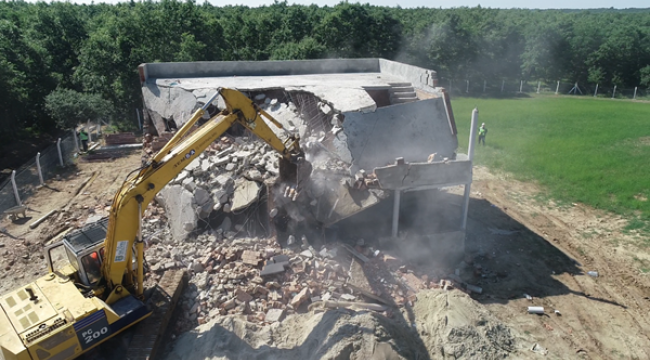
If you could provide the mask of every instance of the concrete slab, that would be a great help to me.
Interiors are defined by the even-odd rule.
[[[442,157],[452,158],[458,145],[457,139],[450,128],[443,98],[437,98],[379,108],[374,112],[365,114],[358,112],[345,113],[345,120],[343,124],[343,134],[337,134],[337,140],[345,142],[337,147],[342,148],[346,145],[349,150],[349,156],[344,151],[339,155],[343,157],[350,156],[352,160],[352,172],[356,173],[360,169],[372,170],[376,167],[381,167],[394,163],[396,157],[402,157],[408,162],[426,162],[429,155],[435,152]]]
[[[238,211],[243,209],[249,206],[257,200],[260,188],[259,184],[256,182],[243,179],[239,179],[235,185],[235,191],[233,196],[233,200],[232,204],[231,211]]]
[[[169,222],[172,237],[174,241],[183,241],[192,230],[196,228],[198,219],[194,209],[196,205],[194,201],[194,197],[192,193],[183,188],[182,185],[168,185],[162,189],[156,197],[157,201],[162,204],[165,209]]]
[[[440,187],[471,183],[472,179],[472,165],[470,161],[447,161],[449,162],[429,163],[416,163],[397,165],[375,168],[374,172],[379,182],[382,189],[398,190],[413,189],[424,187]]]

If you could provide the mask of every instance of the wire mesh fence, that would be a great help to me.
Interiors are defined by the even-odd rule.
[[[459,95],[478,96],[482,95],[493,96],[512,96],[518,94],[532,94],[530,93],[586,96],[590,96],[599,98],[620,99],[643,100],[650,100],[650,89],[641,87],[628,88],[612,87],[604,87],[597,84],[590,84],[572,83],[559,81],[553,82],[514,80],[497,80],[466,79],[462,80],[456,79],[440,79],[439,86],[446,87],[449,92],[455,95]]]
[[[76,139],[72,133],[66,137],[49,146],[40,153],[34,154],[34,157],[18,169],[16,169],[14,174],[0,184],[0,214],[13,207],[21,205],[23,201],[33,194],[41,183],[55,176],[62,167],[61,163],[65,166],[73,164],[77,154],[77,150]],[[16,198],[17,191],[19,199]],[[39,164],[40,166],[40,176],[39,173]]]

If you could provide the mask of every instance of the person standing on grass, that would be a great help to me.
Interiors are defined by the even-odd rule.
[[[88,141],[89,139],[88,134],[85,129],[86,128],[82,128],[79,132],[79,138],[81,142],[82,146],[84,152],[87,152],[88,148]]]
[[[479,129],[478,143],[481,144],[481,141],[485,146],[485,138],[487,134],[488,130],[484,123],[483,122],[481,126]]]

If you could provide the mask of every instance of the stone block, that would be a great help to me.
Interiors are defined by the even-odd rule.
[[[260,187],[257,182],[243,179],[239,179],[235,185],[235,189],[231,211],[238,211],[243,209],[249,206],[257,200],[259,192]]]
[[[265,317],[265,321],[271,323],[282,321],[285,315],[285,309],[269,309]]]

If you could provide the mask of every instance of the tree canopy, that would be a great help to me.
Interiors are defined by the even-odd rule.
[[[650,9],[618,11],[614,10],[573,11],[469,8],[439,9],[424,8],[406,9],[347,3],[329,7],[293,5],[276,1],[273,5],[256,8],[241,6],[214,7],[208,3],[170,0],[81,5],[63,2],[35,3],[1,0],[0,5],[0,106],[1,140],[12,138],[25,129],[46,132],[58,126],[70,126],[67,121],[55,121],[57,112],[91,104],[106,108],[106,101],[119,117],[134,122],[134,109],[142,103],[136,66],[145,62],[294,59],[382,57],[436,70],[442,79],[525,80],[596,82],[604,86],[634,87],[639,85],[650,87]],[[63,107],[63,101],[72,101],[79,100]]]

